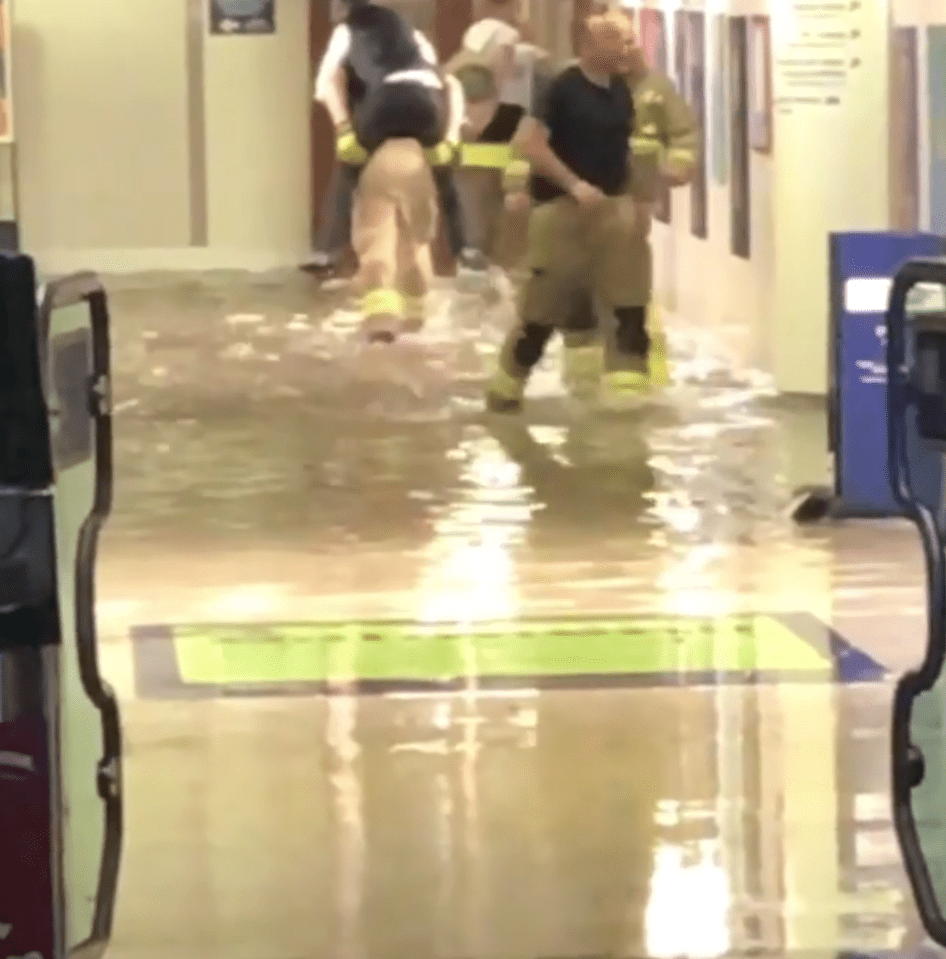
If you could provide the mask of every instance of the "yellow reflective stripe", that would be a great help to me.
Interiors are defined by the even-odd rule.
[[[525,386],[525,379],[514,376],[501,367],[497,367],[488,383],[488,391],[506,400],[517,400],[522,398]]]
[[[647,137],[632,137],[630,142],[633,153],[639,155],[643,155],[659,153],[663,147],[662,142],[658,139]]]
[[[397,291],[386,289],[376,289],[365,294],[362,301],[362,309],[365,316],[373,316],[381,314],[398,314],[402,313],[403,301],[401,296]]]
[[[524,160],[512,160],[505,169],[503,175],[503,188],[508,192],[515,192],[524,189],[528,182],[531,172],[530,164]]]
[[[684,148],[672,148],[668,150],[667,157],[669,161],[676,161],[686,163],[691,163],[695,162],[694,151]]]
[[[496,144],[490,143],[462,143],[460,150],[461,162],[463,166],[494,168],[500,169],[505,168],[512,158],[512,152],[509,144],[500,143]]]

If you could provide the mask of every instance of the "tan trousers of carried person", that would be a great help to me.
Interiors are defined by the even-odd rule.
[[[432,277],[431,246],[436,234],[438,203],[434,180],[422,147],[414,139],[394,139],[386,142],[375,152],[363,170],[355,199],[352,224],[353,244],[359,263],[357,281],[362,297],[364,331],[368,339],[391,342],[402,332],[416,330],[423,326],[426,300]]]

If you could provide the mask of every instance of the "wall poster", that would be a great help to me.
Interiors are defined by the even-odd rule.
[[[701,12],[689,12],[686,16],[686,48],[685,52],[686,80],[685,95],[695,113],[699,136],[696,171],[691,187],[690,219],[691,233],[698,238],[706,239],[708,235],[708,215],[706,149],[706,118],[705,15]]]
[[[748,36],[747,17],[732,17],[729,22],[729,105],[731,120],[730,133],[731,155],[731,227],[730,250],[735,255],[749,259],[751,253],[751,199],[749,137],[748,123],[749,101],[747,58]]]
[[[711,47],[713,59],[711,73],[711,117],[710,140],[711,144],[713,180],[717,185],[724,186],[728,183],[729,171],[729,111],[727,98],[728,82],[728,22],[726,14],[714,14],[710,21],[711,37]]]
[[[918,91],[917,31],[915,27],[900,27],[893,31],[891,58],[889,141],[891,161],[890,170],[890,226],[896,230],[914,231],[919,229],[920,214],[919,191],[919,114]]]
[[[275,0],[210,0],[209,23],[211,35],[260,35],[273,34],[275,30]]]
[[[669,51],[667,21],[665,13],[661,10],[656,11],[657,19],[657,30],[658,38],[656,54],[656,69],[664,73],[669,73]]]
[[[12,63],[10,5],[9,0],[0,0],[0,143],[13,143],[14,137],[12,95]]]
[[[646,8],[642,8],[639,12],[639,26],[642,44],[646,60],[650,66],[660,72],[667,73],[667,58],[666,22],[663,11]]]
[[[946,75],[946,26],[936,25],[927,28],[928,76],[929,164],[929,198],[931,231],[938,234],[946,234],[946,85],[943,80]]]
[[[750,145],[755,150],[762,153],[770,153],[772,148],[772,83],[770,22],[768,16],[754,16],[748,19],[749,28],[748,49],[749,71],[749,107],[748,120]]]
[[[648,64],[659,72],[667,73],[668,61],[668,47],[665,15],[663,11],[643,7],[639,13],[639,25],[641,41]],[[665,186],[658,190],[658,196],[653,206],[653,214],[655,219],[663,223],[670,223],[672,216],[671,191]]]
[[[687,81],[686,71],[687,57],[687,13],[683,10],[676,10],[674,14],[674,76],[679,90],[685,90]]]

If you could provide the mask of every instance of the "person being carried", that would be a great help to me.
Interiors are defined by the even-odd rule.
[[[346,0],[348,15],[335,27],[315,80],[315,99],[326,107],[336,130],[336,165],[331,182],[317,250],[306,267],[320,273],[330,273],[337,267],[350,243],[352,203],[363,163],[382,143],[391,138],[414,138],[424,147],[434,175],[451,250],[461,264],[475,269],[480,258],[467,252],[463,219],[452,167],[465,113],[462,86],[441,73],[435,52],[423,34],[411,28],[399,13],[371,0]]]
[[[504,227],[509,227],[503,208],[504,183],[516,175],[524,182],[528,174],[521,159],[515,156],[511,144],[522,117],[532,110],[534,100],[554,73],[543,50],[521,40],[520,30],[501,19],[483,19],[466,30],[460,51],[447,66],[449,72],[460,79],[466,93],[468,122],[460,148],[459,190],[471,245],[490,259],[505,262],[513,259]],[[477,69],[487,69],[492,83],[491,96],[478,98],[474,76]]]
[[[589,302],[599,303],[614,315],[617,328],[613,344],[619,368],[647,380],[649,340],[643,314],[635,305],[636,290],[626,265],[628,239],[639,228],[634,199],[626,194],[631,139],[634,123],[633,96],[619,73],[626,54],[626,37],[616,23],[599,14],[582,22],[579,37],[579,62],[562,70],[552,81],[534,115],[523,119],[514,141],[531,167],[530,193],[534,206],[529,220],[527,276],[521,292],[518,320],[501,347],[498,365],[486,388],[487,408],[498,413],[520,410],[527,379],[542,357],[551,335]]]

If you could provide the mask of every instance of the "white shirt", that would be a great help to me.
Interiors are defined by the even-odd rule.
[[[534,84],[535,65],[538,54],[536,48],[528,44],[518,44],[516,48],[513,73],[511,77],[506,81],[500,94],[499,100],[502,104],[522,106],[528,110],[531,104]]]
[[[351,47],[351,31],[347,24],[343,23],[336,26],[331,36],[317,73],[314,89],[314,97],[317,101],[324,102],[337,75]],[[441,89],[443,84],[436,72],[421,69],[404,71],[390,75],[385,82],[396,82],[403,81],[418,82],[435,89]],[[415,30],[413,35],[423,59],[433,67],[438,65],[437,54],[428,40],[420,31]]]

